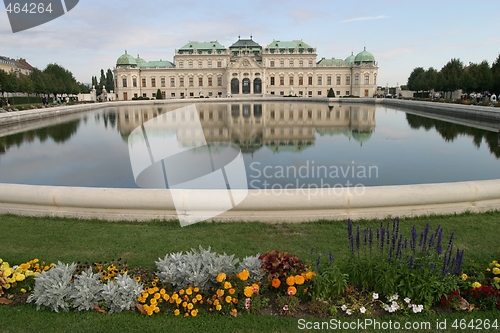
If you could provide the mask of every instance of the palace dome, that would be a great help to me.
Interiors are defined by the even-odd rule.
[[[352,52],[351,55],[345,59],[345,63],[349,65],[350,64],[354,63],[355,59],[355,57]]]
[[[137,62],[131,55],[127,54],[127,51],[125,51],[125,54],[121,55],[118,59],[116,65],[119,66],[137,66]]]
[[[366,46],[363,51],[357,54],[354,60],[354,62],[358,64],[361,63],[374,63],[375,61],[374,55],[367,51],[366,50]]]

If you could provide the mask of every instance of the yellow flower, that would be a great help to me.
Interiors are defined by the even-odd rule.
[[[159,293],[155,293],[154,295],[154,299],[158,300],[159,299],[161,298],[161,294]]]
[[[177,305],[181,304],[182,303],[182,299],[178,298],[175,300],[175,301]]]
[[[310,280],[317,274],[313,273],[315,272],[309,271],[307,272],[306,273],[306,280]]]
[[[17,273],[15,278],[17,282],[24,281],[25,279],[25,275],[20,273],[18,275]]]
[[[493,268],[492,272],[494,273],[492,274],[499,275],[500,273],[500,268],[496,267],[494,268]]]
[[[236,275],[236,277],[243,281],[245,281],[249,278],[249,274],[248,270],[244,270],[242,271]]]
[[[222,289],[217,289],[216,293],[218,297],[222,297],[224,294],[224,290]]]
[[[230,282],[226,281],[224,284],[224,289],[228,289],[232,288],[232,286]]]
[[[179,309],[175,309],[174,311],[174,315],[177,316],[181,315],[180,314],[180,310]]]
[[[230,296],[226,296],[225,300],[227,303],[231,303],[232,299],[232,297]]]
[[[222,309],[222,306],[219,304],[216,305],[216,310],[219,311]]]
[[[187,302],[183,302],[182,304],[183,308],[186,308],[187,306]]]
[[[196,286],[193,290],[193,292],[198,293],[199,292],[199,288],[197,287]]]
[[[179,290],[179,295],[184,295],[185,292],[184,289],[180,289],[182,290]]]
[[[192,310],[194,306],[192,303],[188,303],[187,308],[190,310]]]
[[[22,288],[20,290],[21,293],[26,293],[27,292],[26,289]]]
[[[28,263],[24,263],[20,265],[20,268],[25,269],[25,270],[30,268],[30,264]]]
[[[286,280],[286,284],[290,286],[293,286],[295,283],[295,277],[293,276],[289,276]]]
[[[194,309],[196,310],[192,310],[191,312],[191,316],[193,317],[197,317],[196,316],[198,312],[198,310]]]
[[[140,282],[141,278],[140,276],[136,276],[134,280],[136,281],[134,282]]]
[[[482,287],[480,286],[482,285],[478,282],[474,282],[472,285],[473,290],[474,289]]]
[[[201,294],[197,294],[196,297],[197,300],[200,301],[202,300],[202,295]]]
[[[221,283],[226,280],[226,274],[224,273],[219,273],[216,278],[216,281],[220,283]]]
[[[169,301],[170,297],[166,292],[164,295],[163,293],[163,298],[165,301]]]
[[[176,293],[172,294],[171,298],[174,302],[175,301],[178,299],[178,295],[179,294]]]
[[[250,286],[246,286],[244,289],[244,295],[247,297],[251,297],[254,293],[254,289]]]
[[[464,281],[466,281],[468,277],[467,274],[463,273],[461,276],[461,279]]]
[[[494,277],[493,281],[494,279],[494,283],[495,282],[499,283],[500,281],[500,277]]]

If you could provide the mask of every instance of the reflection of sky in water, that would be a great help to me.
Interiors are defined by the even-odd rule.
[[[311,146],[298,149],[294,146],[278,146],[278,151],[273,147],[264,145],[251,153],[242,148],[250,188],[257,186],[263,187],[266,180],[270,186],[309,186],[357,184],[369,185],[389,185],[476,180],[500,178],[499,162],[484,139],[479,148],[475,146],[471,135],[459,134],[451,141],[446,142],[433,126],[429,131],[422,127],[412,130],[404,112],[378,106],[376,110],[376,127],[368,138],[363,139],[343,129],[320,135],[317,129]],[[133,177],[128,151],[128,133],[120,133],[118,120],[113,124],[103,119],[103,109],[82,114],[75,131],[63,143],[56,143],[50,136],[43,143],[35,134],[30,141],[24,139],[19,146],[11,143],[0,157],[0,182],[30,184],[105,187],[137,187]],[[195,152],[186,168],[195,168],[203,153],[202,149]],[[174,129],[155,133],[155,139],[178,136]],[[293,173],[300,171],[305,177],[294,177]],[[5,138],[0,138],[0,145],[5,145]],[[272,178],[264,177],[264,169]],[[337,171],[338,178],[330,178]],[[211,154],[218,154],[215,147]],[[350,173],[345,178],[342,172]],[[323,176],[316,176],[319,170]],[[356,174],[352,177],[353,167]],[[268,111],[264,111],[263,120]],[[83,121],[84,114],[88,120]],[[323,177],[326,169],[327,177]]]

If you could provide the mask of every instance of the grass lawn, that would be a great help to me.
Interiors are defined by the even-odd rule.
[[[14,265],[35,258],[49,262],[102,262],[120,258],[128,263],[129,267],[144,266],[155,268],[155,261],[169,253],[189,250],[201,246],[221,253],[234,254],[239,258],[276,249],[296,254],[307,263],[313,264],[320,252],[327,256],[331,250],[336,259],[347,259],[349,252],[346,222],[324,221],[294,224],[230,223],[199,223],[182,229],[177,222],[164,222],[158,221],[133,223],[51,218],[33,218],[4,215],[0,217],[0,258]],[[150,317],[129,313],[107,315],[91,312],[54,313],[44,309],[39,311],[32,305],[15,307],[0,305],[0,332],[88,332],[92,331],[121,332],[149,331],[182,332],[298,332],[298,318],[289,318],[269,316],[241,316],[237,318],[205,315],[194,318],[177,318],[160,314]],[[500,259],[500,240],[498,233],[500,222],[500,211],[482,214],[467,214],[448,216],[431,216],[401,220],[400,230],[408,236],[414,224],[420,233],[428,222],[433,230],[440,224],[446,239],[451,232],[455,232],[454,245],[465,250],[464,270],[483,267],[494,259]],[[428,321],[433,325],[431,330],[415,330],[415,332],[435,331],[436,320],[447,320],[447,331],[452,332],[460,331],[450,327],[454,319],[498,319],[500,325],[500,311],[487,312],[457,313],[443,315],[422,314],[405,317],[387,316],[379,321]],[[380,221],[354,221],[354,225],[378,227]],[[388,330],[366,329],[357,331],[375,332]],[[356,319],[341,317],[337,319],[351,321]],[[309,254],[314,246],[314,254]]]

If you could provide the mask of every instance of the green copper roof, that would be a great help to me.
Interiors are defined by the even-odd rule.
[[[375,58],[374,57],[370,52],[366,51],[366,46],[363,51],[357,54],[354,60],[355,63],[366,63],[375,62]]]
[[[147,62],[143,59],[139,57],[139,54],[136,59],[135,58],[137,64],[140,66],[141,66]]]
[[[344,60],[346,64],[350,65],[350,64],[354,63],[355,59],[355,57],[352,52],[351,55]]]
[[[165,61],[159,60],[161,61],[153,61],[145,62],[138,65],[141,67],[142,67],[157,68],[155,67],[161,68],[174,67],[172,63],[169,61]]]
[[[339,67],[345,65],[344,61],[342,59],[338,59],[332,58],[328,59],[322,58],[317,64],[317,66],[322,67]]]
[[[304,49],[313,49],[311,46],[304,42],[300,40],[286,41],[276,41],[276,40],[266,46],[266,49],[297,49],[295,48]]]
[[[239,38],[235,43],[230,46],[230,50],[232,48],[257,48],[261,49],[262,47],[251,38],[249,39],[243,39]]]
[[[125,54],[121,55],[118,59],[116,65],[119,66],[125,66],[129,65],[132,66],[136,66],[137,64],[136,60],[130,55],[126,53],[128,52],[126,51],[125,50]]]
[[[207,51],[215,49],[216,50],[226,50],[226,48],[217,41],[203,42],[191,41],[179,49],[179,51],[195,51],[193,50]]]

